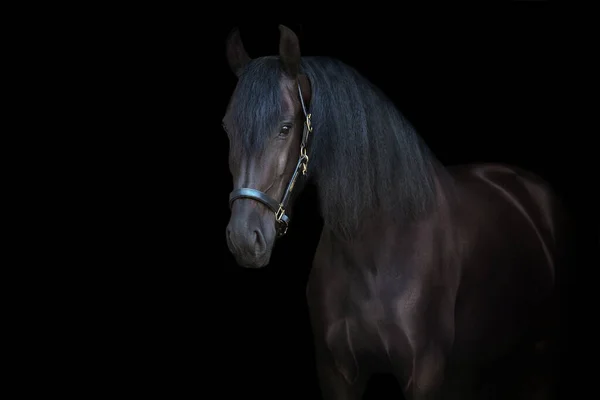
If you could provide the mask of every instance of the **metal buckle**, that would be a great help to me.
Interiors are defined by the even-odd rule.
[[[312,132],[313,130],[311,122],[311,114],[308,114],[306,117],[306,122],[307,128],[309,132]]]
[[[283,205],[279,205],[279,208],[275,214],[276,220],[279,223],[284,223],[284,221],[282,219],[285,213],[285,209],[281,206]]]
[[[278,224],[278,237],[280,237],[286,234],[288,229],[288,224],[282,218],[285,214],[285,210],[281,204],[280,205],[276,213],[275,212],[276,221]]]
[[[306,147],[303,146],[302,145],[300,155],[301,153],[301,160],[300,160],[302,167],[302,174],[305,175],[306,175],[307,171],[307,167],[309,159],[309,158],[306,153]]]

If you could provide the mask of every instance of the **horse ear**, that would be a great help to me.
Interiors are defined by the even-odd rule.
[[[238,28],[234,28],[230,33],[227,40],[227,57],[230,68],[234,73],[235,75],[239,77],[243,68],[251,59],[248,55],[243,45],[240,34]]]
[[[280,34],[279,55],[285,73],[291,78],[296,78],[298,74],[299,70],[301,57],[298,37],[296,35],[291,29],[283,25],[279,25]]]

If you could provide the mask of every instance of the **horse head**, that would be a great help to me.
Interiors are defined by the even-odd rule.
[[[276,238],[285,234],[293,201],[292,190],[299,185],[297,178],[307,172],[308,156],[306,152],[308,137],[312,130],[307,109],[310,100],[311,90],[308,78],[299,71],[301,61],[299,40],[292,30],[280,25],[279,56],[251,59],[245,50],[238,29],[233,30],[227,40],[227,57],[229,65],[237,78],[237,83],[223,119],[223,126],[230,139],[229,162],[234,188],[230,195],[231,216],[226,231],[228,247],[240,265],[253,268],[263,267],[268,264]]]

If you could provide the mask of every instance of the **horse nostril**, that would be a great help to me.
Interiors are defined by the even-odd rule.
[[[264,238],[262,234],[259,230],[255,230],[254,232],[255,236],[255,254],[260,254],[264,253],[265,249],[265,242]]]

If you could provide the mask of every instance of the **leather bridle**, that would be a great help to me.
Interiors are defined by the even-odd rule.
[[[240,188],[232,191],[229,196],[229,206],[232,207],[234,201],[241,198],[245,198],[252,199],[261,203],[268,207],[275,215],[276,228],[278,237],[285,235],[287,231],[289,222],[289,218],[286,214],[286,207],[300,171],[302,171],[302,175],[306,175],[308,163],[309,159],[306,152],[308,143],[309,135],[313,130],[311,123],[311,114],[307,112],[301,90],[300,83],[298,83],[298,89],[300,100],[305,118],[299,158],[297,165],[280,203],[265,193],[256,189],[250,188]]]

